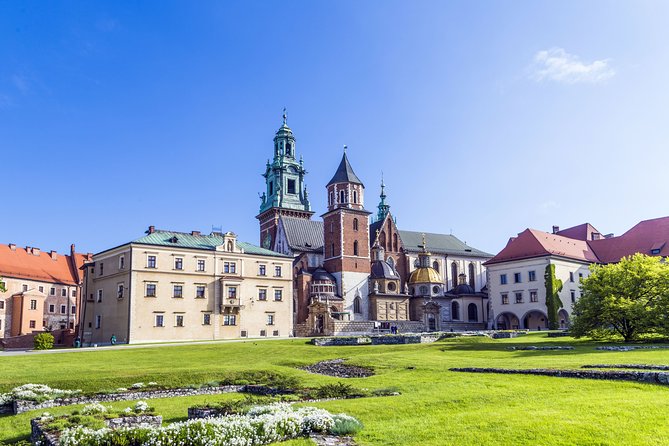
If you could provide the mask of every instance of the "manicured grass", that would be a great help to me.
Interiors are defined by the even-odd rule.
[[[355,364],[374,366],[378,375],[367,378],[345,380],[354,386],[371,389],[395,386],[402,392],[402,396],[323,402],[316,405],[334,412],[345,412],[361,420],[366,427],[355,437],[358,443],[364,445],[626,445],[669,444],[669,425],[665,422],[669,408],[669,388],[648,384],[517,375],[471,374],[450,372],[449,367],[577,368],[584,364],[609,363],[669,364],[669,350],[640,350],[628,352],[604,352],[594,350],[595,343],[567,338],[546,338],[543,332],[514,339],[461,338],[425,345],[338,347],[314,347],[301,340],[196,345],[126,350],[94,351],[45,355],[7,357],[0,359],[0,391],[25,383],[43,383],[62,388],[79,388],[88,391],[126,387],[137,381],[155,381],[163,385],[178,386],[218,380],[227,373],[246,370],[272,370],[296,376],[306,385],[338,382],[342,380],[307,373],[294,367],[325,359],[348,358]],[[150,400],[167,422],[185,419],[188,405],[241,397],[237,394]],[[29,435],[28,420],[38,413],[0,417],[0,441],[15,441]],[[508,351],[507,346],[540,344],[575,345],[574,351]],[[309,440],[296,440],[282,445],[301,446],[309,444]],[[57,408],[49,412],[64,413],[73,408]],[[131,403],[118,402],[113,407],[122,409]]]

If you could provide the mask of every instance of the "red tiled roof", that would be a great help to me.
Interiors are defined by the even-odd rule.
[[[669,216],[650,220],[642,221],[620,236],[606,239],[591,240],[591,232],[599,232],[588,223],[553,234],[531,229],[526,229],[515,238],[511,238],[504,249],[491,259],[485,265],[530,258],[552,255],[564,257],[586,262],[609,263],[617,262],[623,257],[639,253],[650,255],[669,256]],[[588,237],[584,240],[563,235],[565,231],[573,237]],[[655,254],[652,250],[658,250]]]
[[[650,255],[669,256],[669,217],[663,217],[639,222],[639,223],[620,236],[607,239],[596,240],[588,242],[597,255],[601,263],[612,263],[617,262],[623,257],[639,253]],[[653,254],[652,249],[658,249],[659,253]]]
[[[71,255],[56,254],[54,259],[49,252],[39,251],[39,254],[31,248],[28,252],[25,248],[15,247],[14,251],[9,245],[0,244],[0,277],[8,277],[33,280],[72,285],[77,285],[79,276],[78,269],[83,263],[87,256],[82,254],[74,253],[74,262],[71,261]]]
[[[579,240],[588,241],[593,240],[592,234],[595,233],[602,234],[589,223],[585,223],[580,225],[565,229],[557,232],[557,235]]]

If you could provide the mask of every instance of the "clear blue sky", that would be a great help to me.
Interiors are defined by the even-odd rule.
[[[238,233],[243,240],[258,243],[258,192],[264,189],[262,174],[284,106],[306,164],[312,203],[317,215],[324,211],[325,189],[347,143],[353,168],[367,186],[367,208],[376,207],[381,170],[385,175],[391,209],[402,229],[452,233],[478,248],[497,253],[511,236],[528,227],[547,230],[554,224],[564,227],[588,221],[604,232],[621,233],[639,220],[668,215],[669,115],[669,2],[499,1],[238,1],[17,2],[0,0],[0,146],[3,190],[0,241],[63,251],[75,242],[79,250],[95,252],[138,238],[149,225],[167,229],[210,231],[213,224]]]

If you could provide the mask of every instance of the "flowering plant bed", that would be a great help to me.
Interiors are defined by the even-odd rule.
[[[59,433],[58,444],[62,446],[98,446],[114,444],[137,445],[157,445],[186,444],[194,446],[222,446],[232,444],[242,446],[262,445],[315,434],[348,435],[359,431],[363,427],[358,420],[345,414],[332,414],[325,410],[311,407],[294,408],[289,403],[276,403],[269,405],[252,407],[244,414],[229,415],[221,417],[177,422],[164,427],[143,425],[118,428],[107,427],[95,428],[83,426],[66,428]]]

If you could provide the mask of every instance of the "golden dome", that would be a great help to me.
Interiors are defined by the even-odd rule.
[[[409,284],[424,283],[441,283],[442,281],[440,274],[434,269],[430,267],[419,267],[410,274],[409,280]]]

